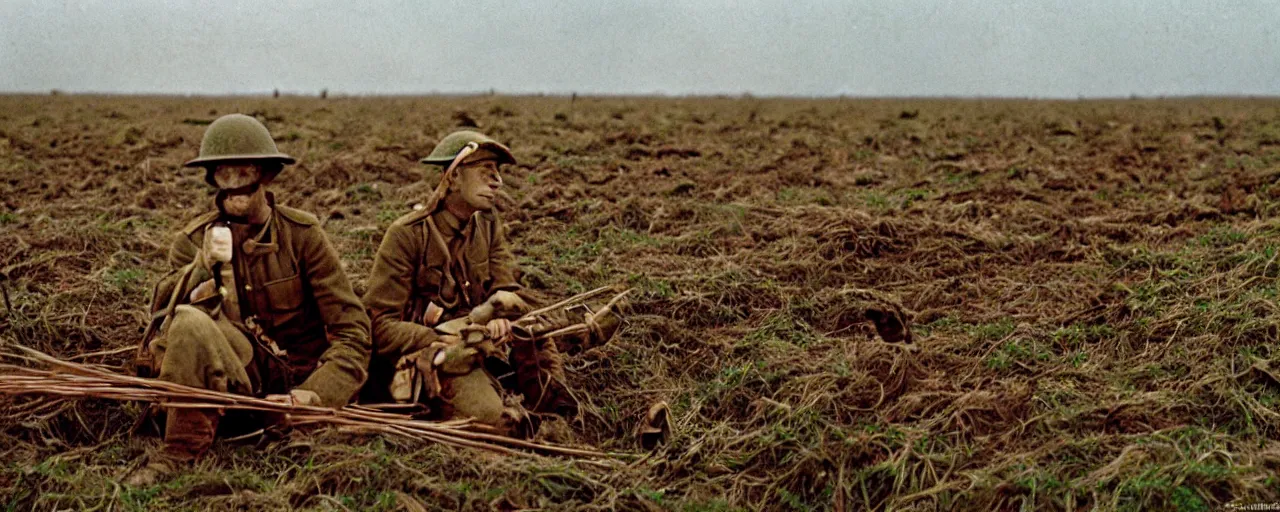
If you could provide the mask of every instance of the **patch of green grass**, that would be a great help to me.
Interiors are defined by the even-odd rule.
[[[752,372],[757,372],[765,366],[765,362],[760,361],[756,362],[749,362],[734,366],[728,366],[722,369],[717,379],[717,383],[723,388],[731,388],[740,385]]]
[[[7,212],[0,212],[0,225],[4,225],[16,223],[18,220],[18,216],[15,214]]]
[[[1159,277],[1163,279],[1186,279],[1200,274],[1207,264],[1202,254],[1185,248],[1172,251],[1164,251],[1154,250],[1145,246],[1116,248],[1108,252],[1107,261],[1117,270],[1149,270],[1157,272]]]
[[[969,329],[969,335],[979,341],[991,341],[1003,339],[1014,332],[1016,326],[1010,318],[1002,318],[996,322],[976,325]]]
[[[1175,488],[1171,497],[1171,501],[1175,510],[1181,511],[1192,512],[1208,511],[1210,508],[1206,501],[1194,490],[1184,485],[1180,485]]]
[[[645,233],[641,233],[630,229],[613,226],[607,226],[598,232],[597,243],[615,252],[631,251],[641,247],[657,247],[662,245],[662,241]]]
[[[947,171],[944,177],[944,181],[948,184],[953,185],[967,184],[975,181],[975,175],[969,172]]]
[[[1062,481],[1055,475],[1046,471],[1035,471],[1028,475],[1023,475],[1013,479],[1014,485],[1026,491],[1030,492],[1033,496],[1044,491],[1051,491],[1067,487],[1067,483]]]
[[[346,192],[347,197],[353,201],[362,202],[376,202],[382,198],[382,194],[376,185],[368,183],[362,183],[349,188]]]
[[[638,292],[642,295],[667,299],[676,296],[676,291],[675,287],[669,280],[658,278],[652,278],[643,274],[630,274],[627,279],[630,286],[636,288]]]
[[[368,487],[363,489],[356,493],[348,495],[342,495],[337,498],[342,505],[352,510],[385,511],[396,510],[398,505],[396,494],[392,491],[382,490],[372,487]]]
[[[1025,338],[1016,338],[1010,340],[1002,345],[985,361],[987,367],[993,369],[1006,369],[1017,363],[1025,364],[1046,361],[1051,359],[1052,355],[1043,345],[1033,339]]]
[[[572,241],[557,240],[552,246],[555,263],[559,265],[580,265],[588,263],[595,260],[601,253],[601,245],[598,241],[592,242],[582,242],[576,243]]]
[[[409,210],[391,205],[384,204],[380,209],[376,217],[380,226],[388,226],[397,219],[406,214]]]
[[[790,492],[788,490],[779,488],[777,493],[782,503],[792,510],[805,511],[814,510],[813,506],[805,501],[800,496]]]
[[[1202,247],[1215,248],[1222,248],[1247,242],[1250,238],[1249,234],[1229,226],[1215,226],[1206,233],[1196,238],[1197,243]]]
[[[1201,511],[1210,510],[1208,504],[1196,490],[1186,485],[1175,485],[1175,480],[1170,474],[1163,472],[1159,466],[1148,464],[1138,476],[1125,480],[1118,485],[1117,492],[1120,498],[1121,510],[1143,510],[1164,505],[1174,510]]]
[[[1059,328],[1051,334],[1052,341],[1057,345],[1075,349],[1085,343],[1095,343],[1117,336],[1117,331],[1112,326],[1105,324],[1084,325],[1076,323],[1067,327]]]
[[[146,276],[146,271],[142,269],[133,267],[126,267],[110,271],[107,275],[107,283],[123,292],[129,292],[135,289],[135,287],[141,284]]]
[[[666,492],[665,490],[653,490],[646,488],[635,489],[634,491],[636,495],[660,505],[663,504]]]
[[[163,491],[163,486],[158,485],[146,487],[138,488],[124,486],[121,492],[120,498],[125,510],[136,511],[147,511],[152,509],[150,503]]]
[[[951,316],[945,316],[923,325],[913,326],[913,329],[917,330],[921,336],[929,336],[935,333],[948,332],[952,332],[962,328],[965,325],[957,319]]]
[[[904,199],[904,203],[908,203],[912,201],[919,201],[927,199],[930,195],[930,191],[921,189],[905,189],[897,192]]]
[[[888,209],[889,205],[889,200],[887,196],[880,192],[872,191],[868,191],[863,194],[863,203],[866,207],[878,210]]]

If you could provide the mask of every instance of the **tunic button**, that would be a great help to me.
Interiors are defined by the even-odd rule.
[[[252,289],[253,289],[251,285],[246,284],[245,286],[245,290],[248,291],[252,291]]]

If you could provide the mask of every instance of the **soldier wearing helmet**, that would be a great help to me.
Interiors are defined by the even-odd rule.
[[[139,375],[186,385],[302,404],[341,407],[350,401],[366,379],[370,351],[369,320],[340,264],[339,257],[313,215],[275,203],[273,195],[265,189],[293,158],[279,151],[266,128],[253,117],[235,114],[216,119],[206,130],[198,156],[185,166],[205,168],[205,181],[218,189],[214,210],[196,218],[176,235],[169,254],[175,270],[155,285],[151,307],[153,315],[136,358]],[[194,460],[209,448],[217,431],[256,429],[271,418],[199,409],[169,408],[163,416],[164,445],[129,481],[144,485],[175,469],[178,463]]]
[[[562,359],[554,342],[514,338],[510,320],[530,310],[516,276],[516,263],[494,204],[503,184],[499,166],[516,162],[508,147],[475,131],[459,131],[444,137],[421,163],[443,167],[440,182],[423,207],[396,220],[385,235],[375,257],[364,300],[373,324],[374,353],[370,381],[362,395],[364,401],[416,401],[428,405],[434,418],[470,417],[506,430],[522,427],[522,413],[505,406],[500,392],[507,386],[523,396],[523,405],[534,411],[575,415],[577,406],[563,386]],[[500,383],[497,376],[509,376]]]

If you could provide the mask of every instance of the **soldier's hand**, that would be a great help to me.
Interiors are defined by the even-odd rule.
[[[211,278],[201,283],[195,288],[192,291],[189,297],[190,302],[194,303],[199,302],[212,296],[218,293],[217,291],[215,283]]]
[[[266,396],[265,399],[272,401],[293,405],[314,406],[321,406],[322,402],[318,394],[313,391],[302,389],[295,389],[286,394],[274,394]]]
[[[459,375],[469,373],[477,365],[479,351],[463,342],[458,336],[441,336],[439,343],[446,345],[436,353],[433,360],[433,366],[446,373]]]
[[[512,337],[512,324],[508,319],[502,318],[498,318],[489,321],[486,326],[487,332],[490,339],[494,341],[503,343],[511,341]]]
[[[314,391],[299,389],[295,389],[286,394],[273,394],[265,396],[266,400],[292,405],[319,406],[323,405],[319,396]],[[291,415],[286,412],[273,412],[265,413],[264,421],[269,437],[277,438],[281,436],[291,428]]]

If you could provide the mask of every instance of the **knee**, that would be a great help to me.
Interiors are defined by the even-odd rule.
[[[176,309],[163,336],[167,339],[167,349],[172,350],[176,347],[195,344],[204,346],[221,335],[216,323],[209,315],[198,309],[187,305],[180,305]]]
[[[500,395],[485,373],[480,369],[469,374],[456,378],[452,384],[453,392],[451,403],[456,415],[473,418],[479,422],[492,425],[497,425],[503,420],[504,405]]]
[[[482,404],[473,404],[472,417],[478,422],[490,425],[497,426],[502,425],[504,411],[503,404],[500,398],[495,400],[485,400]]]
[[[207,374],[211,369],[220,371],[220,361],[216,355],[221,334],[211,318],[200,310],[187,306],[179,306],[160,337],[153,342],[151,349],[158,366],[158,379],[196,387],[210,388],[211,384]]]

